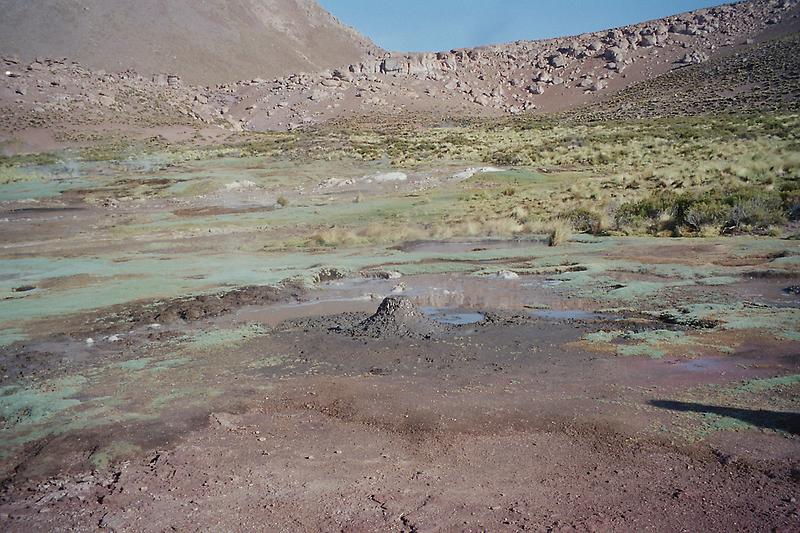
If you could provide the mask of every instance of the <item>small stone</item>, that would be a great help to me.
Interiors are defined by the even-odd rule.
[[[15,287],[12,292],[28,292],[36,289],[36,287],[32,285],[22,285],[24,286]]]
[[[501,279],[508,280],[518,279],[519,277],[520,276],[516,273],[512,271],[506,270],[502,270],[497,272],[496,276]]]

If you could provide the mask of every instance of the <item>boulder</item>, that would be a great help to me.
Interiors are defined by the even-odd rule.
[[[560,52],[565,54],[576,55],[583,51],[584,47],[577,41],[570,41],[564,45],[559,48]]]
[[[332,73],[332,77],[339,80],[346,81],[352,81],[353,78],[351,70],[335,69]]]
[[[622,48],[618,47],[611,47],[606,50],[604,55],[605,59],[611,62],[616,63],[620,63],[625,60],[626,53]]]
[[[589,88],[590,91],[595,92],[599,91],[605,88],[606,88],[607,84],[604,80],[599,80],[593,83],[592,83],[590,87]]]
[[[437,69],[436,60],[436,56],[432,54],[418,54],[411,57],[408,63],[408,70],[409,74],[422,76],[427,75],[434,74]]]
[[[646,34],[642,35],[638,45],[642,47],[652,47],[658,45],[658,40],[656,34]]]
[[[489,96],[485,94],[480,94],[474,98],[473,102],[482,106],[486,106],[490,104],[491,100]]]
[[[688,26],[685,22],[678,22],[671,24],[668,28],[668,32],[678,34],[685,34],[687,30]]]
[[[679,61],[679,63],[684,65],[699,64],[704,62],[709,59],[708,55],[703,52],[699,51],[692,51],[685,54]]]
[[[597,52],[598,51],[602,49],[603,45],[602,41],[598,39],[590,42],[587,47],[589,50]]]
[[[548,62],[552,67],[557,68],[564,68],[567,64],[567,60],[566,56],[561,53],[551,55],[548,59]]]
[[[612,43],[616,43],[623,40],[624,36],[623,32],[618,29],[608,30],[608,32],[606,35],[607,40]]]
[[[528,89],[528,91],[532,94],[536,95],[540,95],[544,93],[544,87],[540,84],[532,84]]]
[[[381,72],[386,73],[399,73],[406,70],[406,61],[404,58],[388,57],[382,61],[381,66]]]

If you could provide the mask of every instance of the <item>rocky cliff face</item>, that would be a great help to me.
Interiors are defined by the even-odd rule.
[[[454,116],[462,114],[494,115],[563,110],[594,101],[641,82],[654,79],[672,70],[704,62],[711,58],[739,53],[778,26],[785,25],[798,17],[798,0],[751,0],[692,12],[620,28],[563,38],[537,41],[524,41],[480,48],[443,51],[436,53],[392,53],[311,75],[293,75],[262,85],[240,84],[227,95],[216,94],[244,129],[278,129],[322,121],[330,117],[351,114],[405,113],[410,111]]]
[[[241,0],[235,1],[153,0],[0,0],[0,54],[18,56],[26,62],[38,56],[75,60],[92,69],[119,70],[133,69],[142,74],[171,73],[192,84],[208,85],[258,77],[273,77],[299,72],[312,72],[359,60],[364,55],[378,50],[369,40],[342,24],[313,0]]]

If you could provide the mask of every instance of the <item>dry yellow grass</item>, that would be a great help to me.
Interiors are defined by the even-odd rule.
[[[310,241],[317,245],[335,247],[344,245],[345,246],[357,244],[359,240],[357,235],[350,230],[336,227],[332,227],[330,228],[321,229],[311,235]]]
[[[561,245],[570,239],[572,235],[572,228],[568,221],[561,220],[556,220],[551,223],[548,238],[548,245],[552,247]]]

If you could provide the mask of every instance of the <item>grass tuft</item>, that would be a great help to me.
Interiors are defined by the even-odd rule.
[[[570,223],[564,220],[556,220],[551,224],[548,236],[548,246],[553,247],[558,246],[568,241],[572,235],[573,229]]]

